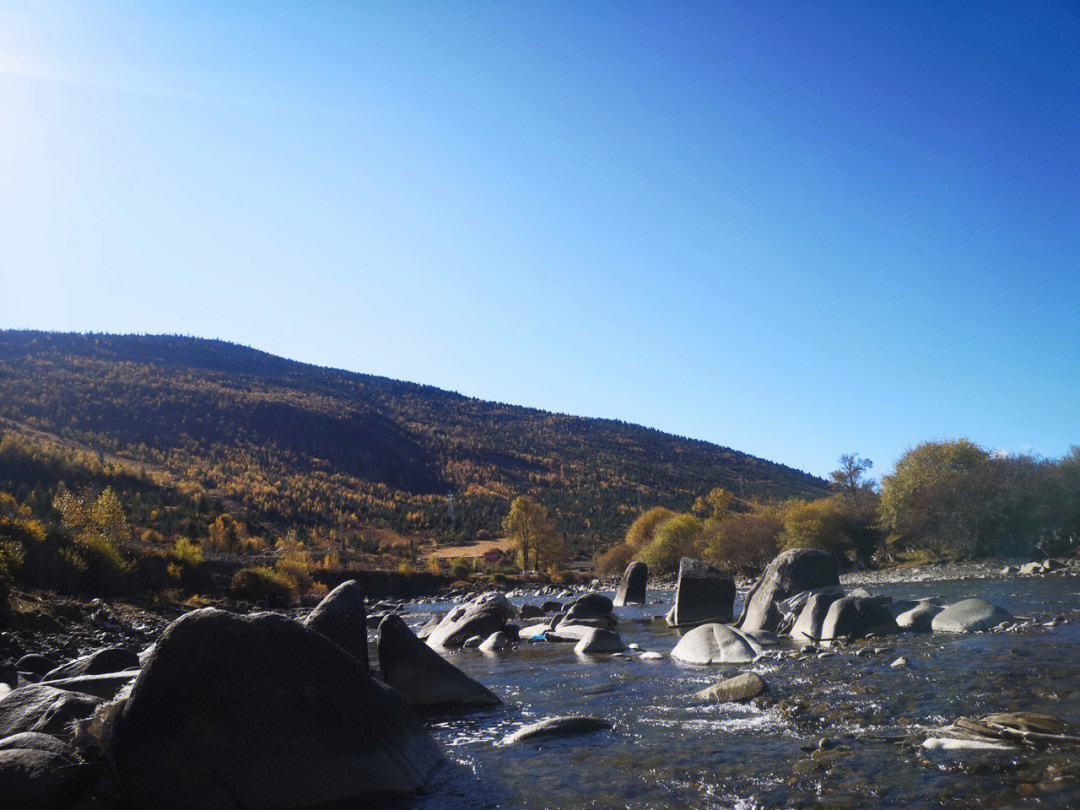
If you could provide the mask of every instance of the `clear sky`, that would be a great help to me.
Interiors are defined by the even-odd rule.
[[[923,440],[966,436],[990,448],[1058,456],[1080,441],[1080,7],[1074,2],[706,2],[65,3],[0,1],[0,326],[75,331],[178,333],[224,338],[295,359],[436,385],[475,396],[576,414],[617,418],[712,441],[824,475],[842,452],[859,451],[884,474],[906,448]]]

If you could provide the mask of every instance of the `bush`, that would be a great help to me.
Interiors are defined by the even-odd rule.
[[[272,568],[265,566],[251,566],[240,570],[234,576],[231,582],[231,591],[239,598],[255,602],[266,601],[272,605],[283,606],[295,600],[299,594],[299,588],[295,579]]]
[[[796,548],[814,548],[829,551],[839,555],[851,547],[851,540],[846,531],[846,517],[843,505],[838,497],[831,497],[808,502],[796,502],[789,505],[783,521],[784,528],[780,538],[781,551]]]
[[[659,575],[673,573],[677,570],[681,558],[685,556],[693,557],[700,556],[700,541],[704,527],[699,519],[689,514],[680,514],[667,520],[656,529],[653,541],[640,553],[639,558],[648,565],[650,573]]]
[[[658,528],[672,518],[676,517],[676,513],[669,509],[662,507],[653,507],[640,515],[630,526],[625,537],[625,543],[635,551],[642,549],[653,541]]]
[[[598,572],[602,574],[622,574],[636,555],[638,550],[627,542],[621,542],[612,547],[599,558],[596,567]]]
[[[707,530],[703,539],[704,557],[709,563],[725,569],[750,573],[758,570],[776,555],[779,549],[779,537],[784,527],[784,508],[774,505],[758,505],[750,512],[729,513],[719,525]]]
[[[452,563],[449,571],[450,575],[456,579],[467,579],[473,572],[471,567],[464,559],[455,559]]]

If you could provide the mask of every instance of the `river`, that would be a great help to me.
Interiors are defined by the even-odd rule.
[[[964,636],[906,634],[850,645],[833,658],[800,660],[788,656],[744,665],[701,667],[681,664],[667,657],[679,635],[659,621],[671,603],[671,590],[648,593],[663,603],[617,609],[623,641],[666,654],[662,661],[641,660],[637,654],[578,656],[572,644],[526,643],[504,652],[456,651],[448,659],[502,697],[504,705],[492,711],[430,720],[428,726],[455,764],[438,775],[428,794],[399,805],[403,810],[442,810],[446,808],[624,808],[631,810],[690,808],[771,808],[1080,807],[1080,751],[928,751],[921,742],[960,716],[978,717],[995,712],[1032,711],[1050,713],[1080,728],[1080,578],[995,576],[967,574],[953,579],[922,575],[921,581],[847,581],[899,599],[939,596],[947,603],[976,596],[1042,622],[1063,614],[1067,624],[1023,632]],[[535,744],[500,746],[499,741],[526,723],[563,714],[595,714],[614,723],[613,730]],[[694,691],[750,668],[768,681],[769,692],[748,704],[704,705],[689,699]],[[415,627],[452,605],[435,603],[412,608],[406,619]],[[853,655],[863,645],[892,648],[867,658]],[[889,666],[900,655],[911,663],[906,667]]]

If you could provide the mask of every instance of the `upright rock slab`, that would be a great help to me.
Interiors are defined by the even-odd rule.
[[[810,642],[818,642],[823,636],[822,628],[829,608],[835,601],[843,596],[842,590],[837,587],[821,590],[811,593],[801,611],[790,633],[792,638],[803,643]]]
[[[802,591],[809,591],[839,585],[839,565],[835,556],[827,551],[803,548],[785,551],[771,561],[761,576],[747,594],[746,602],[738,626],[743,629],[776,631],[781,617],[775,604]]]
[[[338,585],[315,607],[305,620],[304,624],[332,641],[359,660],[366,671],[368,667],[366,612],[362,588],[356,580],[349,580]]]
[[[668,616],[668,623],[674,626],[689,626],[706,622],[728,622],[732,621],[735,595],[735,584],[730,575],[701,561],[685,557],[680,560],[674,606]]]
[[[646,600],[646,595],[648,575],[648,567],[644,562],[636,561],[630,563],[625,571],[614,601],[614,607],[622,607],[629,603],[644,604]]]
[[[497,705],[501,702],[492,692],[468,676],[415,636],[398,615],[386,615],[380,623],[378,633],[378,653],[380,669],[384,682],[395,690],[416,710],[485,708]]]
[[[421,787],[432,768],[444,757],[406,702],[396,692],[372,679],[358,660],[325,637],[289,619],[271,614],[238,615],[206,608],[183,616],[167,627],[123,707],[105,749],[114,761],[123,804],[133,810],[234,810],[247,807],[274,810],[359,799],[373,793],[411,792]]]

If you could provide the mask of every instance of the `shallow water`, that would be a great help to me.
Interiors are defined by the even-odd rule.
[[[664,603],[618,609],[622,639],[665,654],[664,661],[641,661],[634,654],[578,656],[570,644],[533,643],[495,654],[463,649],[447,656],[453,663],[504,698],[504,705],[492,711],[428,721],[454,765],[435,778],[428,795],[401,804],[403,810],[461,807],[518,808],[745,808],[1080,807],[1080,751],[997,751],[933,752],[921,748],[922,741],[958,717],[1010,711],[1045,711],[1080,727],[1080,578],[995,578],[873,584],[869,590],[899,598],[941,597],[947,602],[976,596],[1042,621],[1064,614],[1069,624],[1027,632],[962,636],[906,634],[849,645],[837,657],[799,661],[787,657],[744,665],[696,667],[667,659],[679,636],[661,622],[672,597],[670,591],[649,592]],[[536,744],[500,746],[498,741],[526,723],[561,714],[595,714],[613,722],[614,730]],[[769,684],[769,692],[749,704],[701,705],[688,696],[714,682],[746,670],[758,671]],[[450,604],[417,607],[407,618],[414,627]],[[853,652],[864,645],[894,648],[871,657],[856,657]],[[889,667],[900,654],[912,662],[909,668]]]

